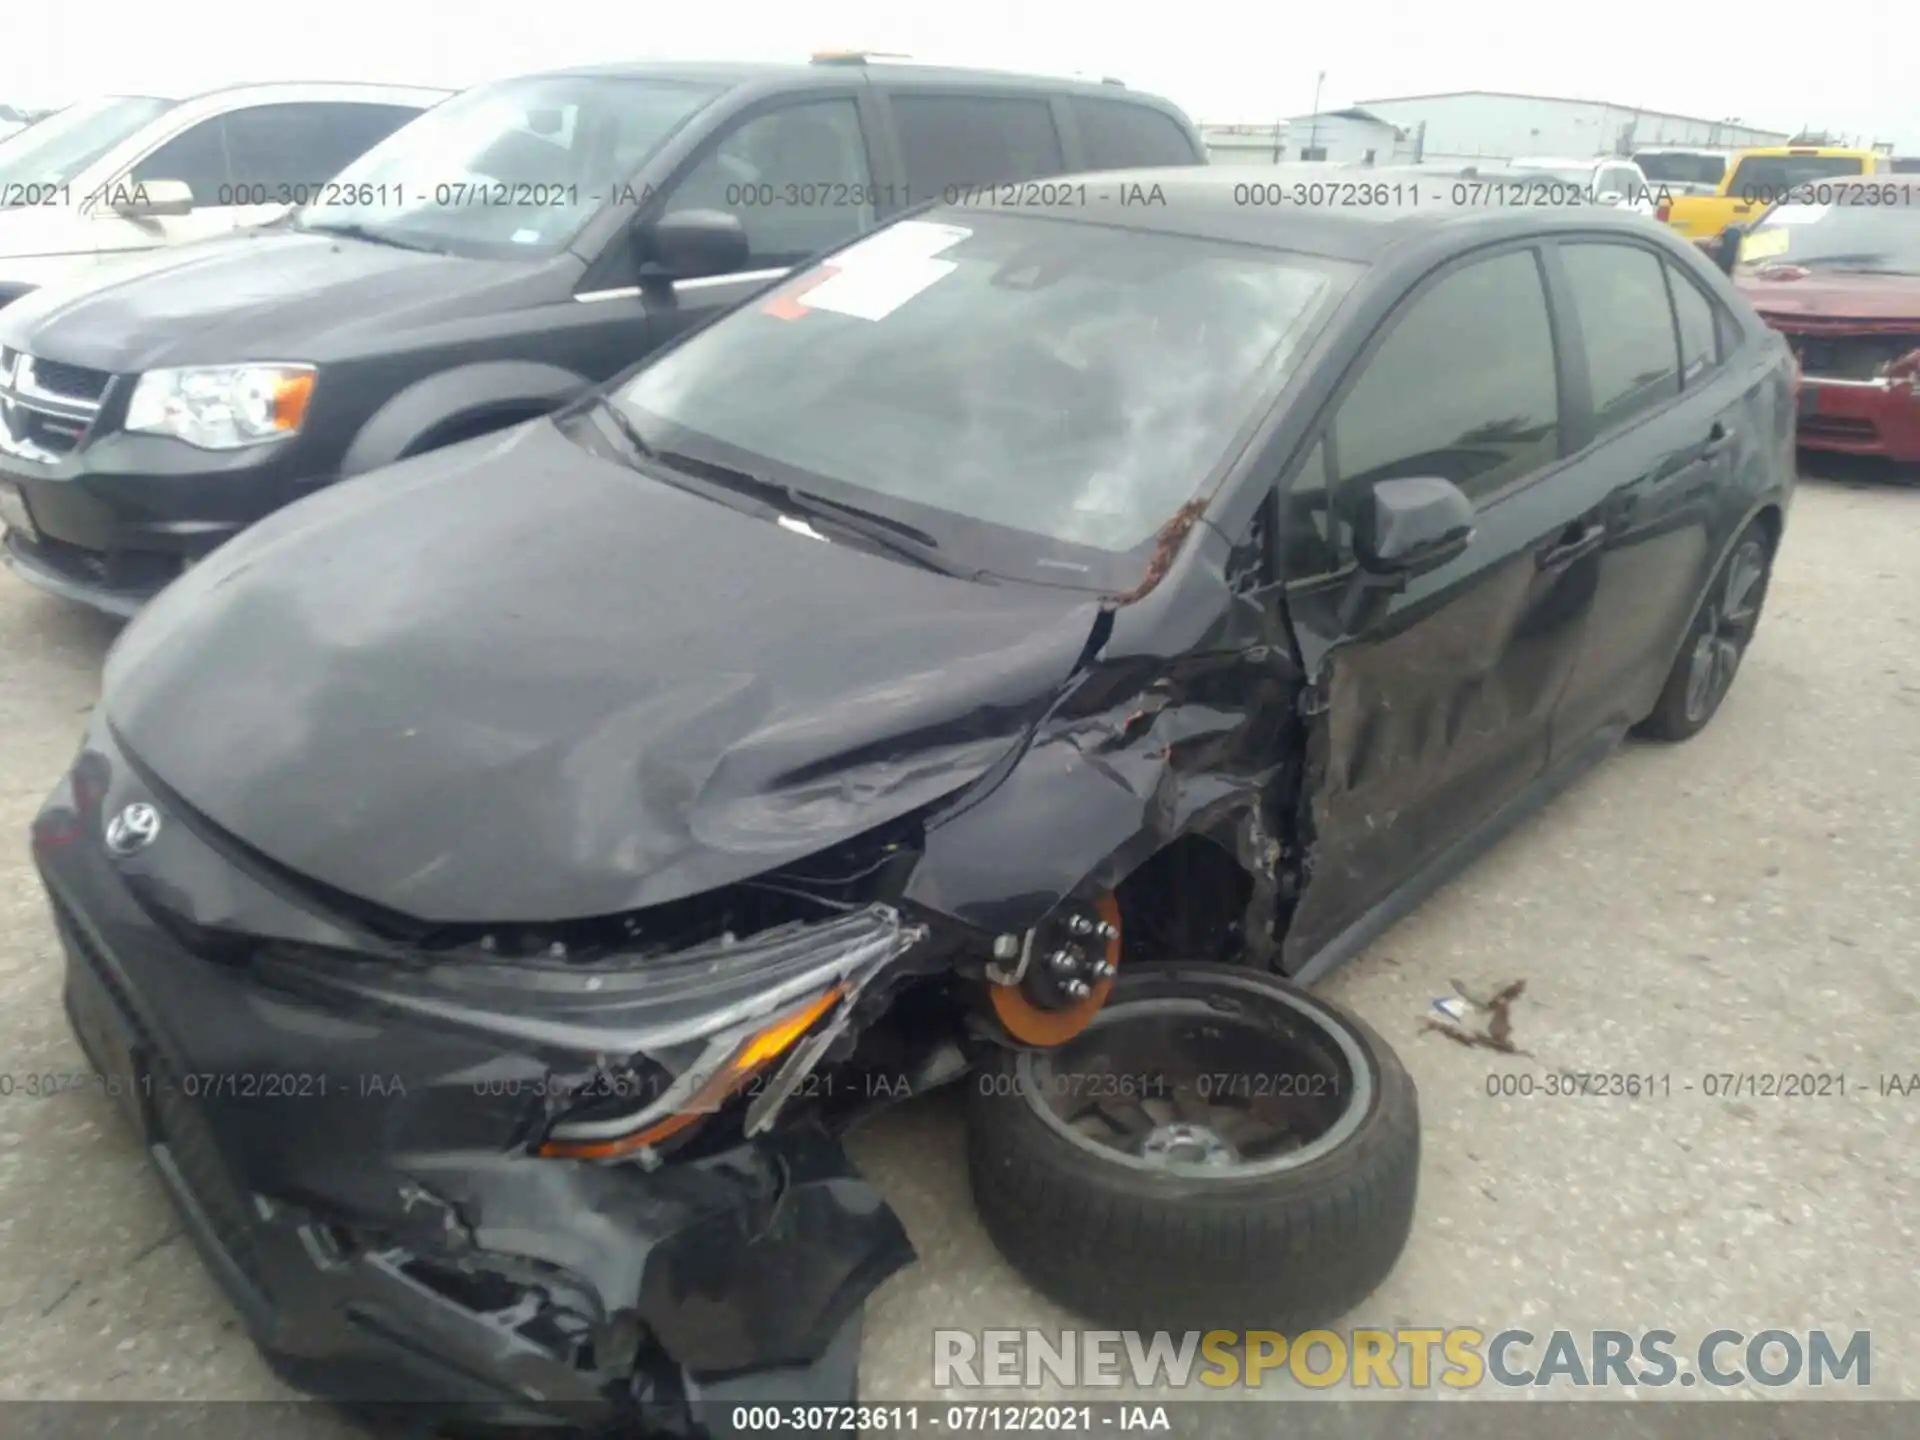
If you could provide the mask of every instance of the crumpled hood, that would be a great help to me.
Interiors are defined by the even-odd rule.
[[[293,872],[391,910],[432,922],[566,920],[665,902],[802,858],[953,792],[1003,758],[1054,698],[1089,638],[1098,606],[1082,594],[956,580],[836,543],[824,543],[655,481],[582,449],[546,420],[344,482],[267,519],[170,586],[125,633],[109,659],[103,698],[108,722],[133,756],[191,809]]]
[[[1871,322],[1870,328],[1882,328],[1882,322],[1893,321],[1920,330],[1920,276],[1875,275],[1816,270],[1805,273],[1785,269],[1777,279],[1760,272],[1742,273],[1737,282],[1740,291],[1766,319],[1777,317],[1789,323],[1797,319]]]
[[[469,319],[492,286],[526,284],[540,273],[525,261],[479,261],[338,237],[267,227],[156,250],[73,272],[0,310],[0,329],[35,356],[126,374],[167,366],[266,360],[326,361],[359,351],[369,335],[391,348],[402,320]]]

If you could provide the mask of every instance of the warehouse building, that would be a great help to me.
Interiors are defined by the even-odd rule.
[[[1725,149],[1787,144],[1790,132],[1757,128],[1739,119],[1703,119],[1614,103],[1486,91],[1459,91],[1361,101],[1355,109],[1409,137],[1408,155],[1439,162],[1532,155],[1554,155],[1583,158],[1659,146]]]
[[[1272,124],[1203,124],[1199,127],[1211,164],[1266,164],[1321,161],[1330,163],[1383,165],[1413,159],[1411,135],[1360,106],[1295,117]]]

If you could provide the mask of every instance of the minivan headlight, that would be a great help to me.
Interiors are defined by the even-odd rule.
[[[141,375],[130,398],[125,427],[128,431],[171,435],[193,445],[210,450],[229,450],[276,440],[298,433],[307,412],[315,382],[315,367],[302,364],[263,364],[242,366],[159,369]]]

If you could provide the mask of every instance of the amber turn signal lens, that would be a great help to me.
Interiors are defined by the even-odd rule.
[[[292,432],[300,428],[310,402],[315,380],[313,371],[285,373],[276,383],[273,394],[272,421],[276,429]]]
[[[608,1159],[626,1155],[662,1142],[694,1125],[718,1109],[757,1074],[789,1050],[842,999],[844,987],[837,985],[790,1011],[743,1042],[726,1062],[675,1112],[631,1134],[603,1140],[581,1141],[550,1139],[538,1146],[538,1154],[549,1158]]]

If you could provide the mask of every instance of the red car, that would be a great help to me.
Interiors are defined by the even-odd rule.
[[[1798,441],[1805,448],[1889,457],[1899,462],[1920,462],[1920,179],[1889,177],[1807,186],[1808,193],[1775,205],[1740,240],[1733,280],[1770,326],[1786,335],[1802,369]]]

